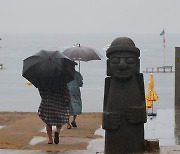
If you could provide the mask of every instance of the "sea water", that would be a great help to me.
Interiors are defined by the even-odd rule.
[[[26,86],[26,79],[22,77],[23,59],[24,59],[42,50],[56,50],[63,52],[67,47],[72,47],[73,43],[79,43],[84,46],[95,48],[102,56],[101,60],[85,62],[81,62],[81,73],[84,79],[84,83],[81,90],[83,105],[83,112],[102,112],[103,108],[104,86],[104,80],[106,76],[106,53],[105,49],[116,37],[126,36],[132,38],[136,45],[140,49],[141,53],[140,59],[141,61],[141,73],[147,68],[156,68],[164,65],[173,66],[174,71],[175,47],[180,46],[180,34],[166,34],[166,48],[163,47],[162,37],[158,33],[152,34],[123,34],[119,33],[115,34],[75,34],[64,33],[59,34],[53,33],[46,34],[16,33],[8,33],[4,34],[0,34],[1,39],[0,42],[0,63],[3,64],[4,69],[0,70],[0,111],[20,111],[27,112],[25,111],[36,112],[40,102],[40,97],[37,89],[33,86]],[[173,108],[174,102],[174,73],[154,73],[155,85],[155,89],[159,96],[159,100],[154,103],[154,109],[163,108]],[[150,76],[149,73],[144,73],[145,92],[147,92],[147,87]]]

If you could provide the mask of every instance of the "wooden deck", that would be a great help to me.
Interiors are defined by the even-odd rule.
[[[161,66],[163,67],[151,68],[146,68],[145,72],[144,70],[143,73],[172,73],[176,72],[173,70],[173,66]]]

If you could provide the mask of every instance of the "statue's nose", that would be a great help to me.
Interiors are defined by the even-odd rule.
[[[124,58],[121,58],[119,63],[118,66],[120,69],[126,69],[127,68],[127,64]]]

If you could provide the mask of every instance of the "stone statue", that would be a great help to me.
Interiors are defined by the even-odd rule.
[[[106,52],[107,58],[107,76],[110,76],[105,78],[104,102],[103,111],[103,129],[105,129],[105,154],[113,154],[141,152],[145,151],[144,130],[144,124],[146,121],[146,114],[145,99],[144,84],[143,75],[140,71],[140,62],[139,58],[140,54],[140,50],[136,47],[134,43],[130,38],[124,37],[119,37],[114,40],[109,47]]]

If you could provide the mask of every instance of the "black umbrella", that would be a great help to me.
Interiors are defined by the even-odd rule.
[[[71,60],[67,57],[61,53],[57,51],[46,51],[42,50],[36,54],[27,58],[24,60],[23,61],[23,69],[22,76],[24,77],[32,83],[35,87],[40,88],[57,89],[64,84],[65,84],[73,80],[74,80],[75,64],[75,62]]]
[[[80,71],[80,61],[84,61],[88,62],[86,61],[97,60],[101,60],[101,56],[102,57],[95,49],[89,47],[81,46],[79,45],[81,44],[77,44],[76,46],[65,49],[62,53],[71,59],[76,61],[77,59],[79,62],[79,73]]]

